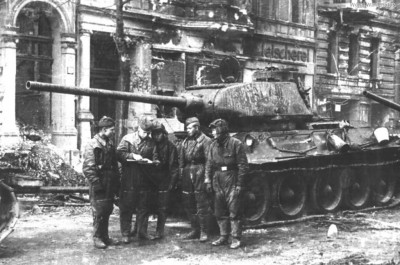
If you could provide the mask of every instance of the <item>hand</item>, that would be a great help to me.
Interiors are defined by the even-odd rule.
[[[239,186],[236,186],[235,190],[237,193],[241,193],[243,191],[243,187]]]
[[[161,162],[159,160],[155,160],[153,162],[155,165],[159,165]]]
[[[120,198],[117,196],[115,196],[113,201],[115,206],[119,207],[120,202]]]
[[[96,194],[97,193],[104,191],[104,188],[100,181],[101,180],[97,180],[92,183],[93,190]]]
[[[210,183],[206,183],[206,192],[211,193],[213,192],[212,184]]]
[[[142,156],[138,154],[132,153],[132,158],[135,160],[141,160],[144,158]]]

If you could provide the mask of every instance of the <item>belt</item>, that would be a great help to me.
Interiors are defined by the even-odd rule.
[[[194,160],[190,161],[187,163],[190,165],[202,165],[206,162],[204,161],[192,161]]]
[[[223,166],[220,166],[216,168],[216,171],[227,171],[238,170],[238,167],[235,165],[227,165]]]

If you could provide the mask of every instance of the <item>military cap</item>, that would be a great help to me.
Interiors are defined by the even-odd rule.
[[[217,119],[210,123],[209,127],[212,129],[214,129],[215,128],[218,133],[227,133],[228,131],[228,122],[226,120],[222,119]]]
[[[153,125],[153,121],[152,118],[151,118],[147,116],[144,115],[139,118],[139,127],[144,131],[149,131],[151,130]]]
[[[111,127],[115,126],[115,122],[112,118],[105,116],[101,118],[98,123],[98,127],[100,128],[107,127]]]
[[[164,125],[159,121],[155,121],[153,124],[152,128],[152,132],[161,132],[167,134],[168,134],[166,130]]]
[[[187,118],[185,122],[186,127],[187,126],[194,123],[196,125],[200,126],[200,123],[197,117],[189,117],[191,118]]]

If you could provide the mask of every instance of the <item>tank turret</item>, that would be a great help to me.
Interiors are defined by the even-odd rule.
[[[26,85],[27,89],[32,90],[52,92],[87,96],[104,97],[121,100],[172,106],[179,108],[178,118],[182,121],[189,116],[197,116],[203,125],[207,125],[213,120],[217,118],[224,118],[229,122],[232,130],[242,129],[253,130],[279,130],[296,129],[298,125],[311,120],[312,114],[305,104],[298,92],[296,84],[289,82],[224,83],[216,85],[189,86],[185,92],[177,96],[168,96],[136,94],[132,92],[113,91],[101,89],[87,88],[83,88],[28,81]]]

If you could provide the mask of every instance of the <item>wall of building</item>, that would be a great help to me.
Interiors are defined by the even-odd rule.
[[[377,113],[373,111],[375,103],[365,98],[361,93],[366,89],[392,100],[398,101],[398,84],[396,77],[399,70],[397,58],[398,50],[399,14],[394,3],[387,5],[377,3],[366,8],[342,4],[338,6],[334,3],[319,6],[318,33],[317,37],[318,49],[317,47],[316,94],[317,108],[320,114],[336,118],[350,119],[354,123],[377,126],[381,126],[397,115],[397,113],[388,109]]]

